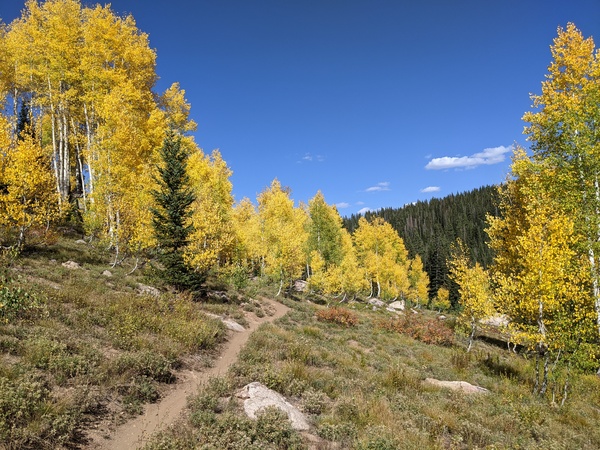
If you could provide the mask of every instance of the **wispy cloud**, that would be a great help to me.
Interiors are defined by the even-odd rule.
[[[305,155],[297,162],[300,163],[321,162],[325,160],[324,156],[319,154],[315,155],[314,155],[310,153],[305,153]]]
[[[365,192],[372,192],[385,191],[389,191],[390,189],[390,183],[388,182],[381,182],[376,185],[370,187],[365,190]]]
[[[371,209],[367,207],[365,207],[361,209],[358,212],[358,214],[363,214],[370,211]]]
[[[347,208],[351,205],[349,203],[345,202],[342,202],[335,204],[336,208],[341,209]]]
[[[458,169],[469,169],[477,167],[481,165],[491,165],[500,163],[504,161],[507,153],[511,152],[514,148],[511,146],[501,146],[497,147],[484,149],[482,152],[476,153],[470,156],[454,157],[445,156],[445,157],[431,159],[425,168],[431,170]]]
[[[440,191],[440,187],[438,186],[428,186],[428,187],[421,189],[421,191],[419,192],[426,193],[436,192]]]

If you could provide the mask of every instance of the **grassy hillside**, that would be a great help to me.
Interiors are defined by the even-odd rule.
[[[185,296],[164,293],[159,296],[141,292],[149,282],[146,276],[149,271],[138,270],[132,273],[127,264],[113,268],[109,267],[110,255],[74,239],[60,239],[55,245],[27,251],[15,261],[3,260],[0,296],[0,448],[59,448],[64,444],[81,442],[84,427],[92,426],[101,419],[117,423],[140,411],[143,403],[157,400],[165,386],[175,381],[174,370],[184,367],[200,367],[209,365],[215,350],[226,334],[222,321],[206,316],[204,310],[243,319],[241,309],[223,304],[196,304]],[[76,263],[65,267],[69,261]]]
[[[464,342],[457,336],[451,345],[446,339],[448,326],[430,313],[405,321],[391,322],[388,312],[372,310],[360,304],[352,305],[351,311],[359,321],[355,326],[348,326],[318,318],[320,307],[309,303],[288,301],[293,311],[282,319],[259,329],[252,337],[237,363],[226,378],[214,380],[190,403],[191,413],[189,420],[174,431],[158,438],[145,449],[198,448],[198,442],[206,443],[204,448],[304,448],[332,449],[469,449],[473,448],[522,449],[600,449],[600,432],[596,426],[600,417],[600,383],[595,375],[577,377],[573,382],[571,395],[564,407],[553,406],[548,398],[539,398],[531,394],[532,363],[521,356],[479,341],[472,353],[466,355]],[[284,394],[308,414],[314,425],[311,439],[293,434],[284,423],[271,417],[271,427],[242,418],[240,403],[232,394],[245,384],[257,380]],[[424,383],[425,378],[444,380],[462,380],[489,389],[489,394],[471,395],[439,388]],[[248,436],[254,436],[253,445],[248,444]],[[392,330],[390,323],[403,324]],[[423,341],[444,343],[444,345],[428,344]]]
[[[189,402],[189,415],[174,428],[148,442],[146,449],[273,449],[296,448],[337,449],[382,449],[559,448],[600,449],[600,380],[594,375],[572,374],[568,400],[562,408],[552,401],[553,388],[558,400],[563,384],[555,383],[545,399],[532,395],[533,362],[525,357],[479,340],[470,354],[466,354],[464,338],[453,330],[453,319],[442,320],[432,311],[407,312],[398,318],[386,311],[361,302],[344,305],[344,309],[331,310],[307,293],[283,300],[292,310],[283,318],[256,331],[227,375],[213,380]],[[109,268],[110,255],[74,239],[61,239],[54,245],[26,253],[4,269],[0,315],[0,448],[85,448],[85,430],[105,421],[116,424],[141,411],[143,403],[157,401],[182,367],[200,368],[209,366],[226,334],[222,322],[206,315],[205,311],[231,317],[242,323],[245,309],[263,313],[258,303],[248,301],[270,293],[265,287],[252,283],[244,292],[228,293],[229,302],[193,302],[187,297],[164,292],[158,296],[140,293],[140,284],[153,285],[148,267],[134,272],[126,265]],[[312,427],[309,433],[297,434],[277,411],[268,411],[255,422],[244,417],[240,401],[234,395],[244,384],[257,380],[282,394],[308,414]],[[424,379],[463,380],[490,390],[488,394],[470,395],[425,384]],[[77,262],[79,269],[62,266],[67,261]]]

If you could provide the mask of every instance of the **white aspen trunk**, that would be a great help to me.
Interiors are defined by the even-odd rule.
[[[89,179],[89,184],[90,194],[93,199],[94,187],[94,172],[93,168],[92,145],[92,141],[93,143],[91,124],[90,118],[88,112],[87,104],[84,104],[84,113],[86,125],[86,136],[87,158],[88,173]]]
[[[68,122],[63,105],[61,108],[61,131],[60,135],[61,139],[60,145],[61,151],[61,194],[63,198],[63,201],[68,201],[70,192],[70,152],[68,131],[69,133]]]
[[[600,289],[598,277],[598,269],[593,245],[590,238],[589,251],[589,256],[590,266],[592,274],[593,292],[596,314],[597,312],[597,327],[600,335]],[[598,178],[598,174],[596,174],[594,182],[595,194],[595,208],[596,218],[600,217],[600,184]],[[600,242],[600,220],[596,226],[594,239],[596,243]]]
[[[87,203],[85,183],[85,179],[83,171],[83,157],[81,149],[79,142],[75,140],[76,161],[78,169],[80,180],[82,192],[83,204],[83,208],[84,212],[87,211]],[[76,128],[73,119],[71,117],[71,127],[74,131]]]

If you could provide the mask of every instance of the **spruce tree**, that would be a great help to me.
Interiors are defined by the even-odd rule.
[[[163,267],[160,273],[165,282],[180,290],[196,290],[203,280],[201,276],[193,272],[184,260],[184,250],[188,243],[190,234],[194,231],[193,225],[188,222],[191,215],[191,205],[194,201],[195,197],[189,185],[189,178],[186,171],[188,155],[181,146],[181,137],[176,135],[174,131],[170,129],[160,151],[162,163],[158,168],[158,176],[156,180],[160,187],[152,193],[157,207],[152,208],[154,232],[158,242],[159,253],[158,258]]]

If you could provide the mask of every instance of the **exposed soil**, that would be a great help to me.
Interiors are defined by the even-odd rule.
[[[187,397],[196,392],[200,386],[210,378],[226,373],[228,369],[236,360],[241,349],[248,340],[251,333],[263,323],[270,322],[283,316],[290,309],[280,303],[265,299],[273,313],[260,318],[251,313],[247,315],[249,326],[244,332],[230,332],[230,337],[226,344],[222,347],[222,351],[212,367],[202,371],[188,370],[177,372],[178,381],[170,392],[156,403],[146,405],[145,409],[143,414],[111,430],[105,430],[99,429],[89,433],[90,444],[86,448],[90,450],[131,450],[141,448],[153,434],[175,423],[185,409],[187,402]]]

